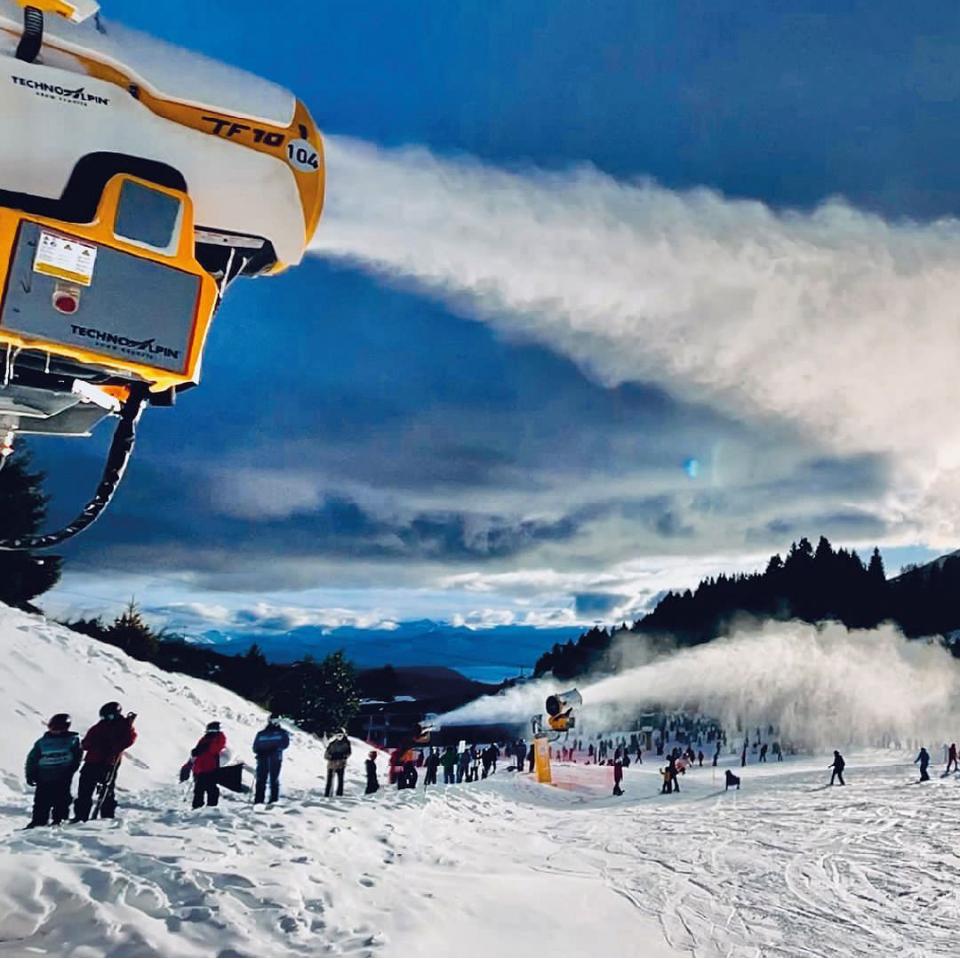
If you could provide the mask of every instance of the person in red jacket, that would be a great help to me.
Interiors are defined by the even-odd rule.
[[[226,748],[226,736],[221,732],[219,721],[213,721],[207,724],[205,733],[191,752],[191,763],[194,780],[194,792],[192,806],[195,810],[205,805],[217,807],[220,793],[217,778],[220,765],[220,756]]]
[[[84,763],[80,771],[77,798],[74,805],[74,818],[71,822],[88,821],[91,812],[94,791],[98,786],[102,788],[102,797],[98,814],[103,818],[113,818],[117,805],[115,794],[116,776],[123,752],[137,740],[137,733],[133,724],[136,717],[134,713],[124,715],[119,702],[108,702],[100,708],[100,721],[88,730],[80,745],[85,751]]]
[[[623,795],[623,790],[621,784],[623,777],[623,762],[619,752],[615,758],[613,766],[613,774],[614,778],[613,795],[618,796]]]

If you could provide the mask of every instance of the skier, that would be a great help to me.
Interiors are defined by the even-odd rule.
[[[614,780],[613,793],[614,796],[619,796],[623,795],[623,790],[620,785],[623,777],[623,764],[621,759],[617,758],[614,762],[613,767],[613,776]]]
[[[842,775],[845,767],[845,761],[839,752],[834,750],[834,762],[826,768],[833,770],[830,782],[830,786],[834,785],[835,779],[839,779],[840,786],[844,786],[845,782]]]
[[[455,781],[455,771],[457,764],[457,754],[454,746],[448,745],[444,753],[440,759],[440,763],[443,767],[444,773],[444,784],[453,784]]]
[[[470,755],[469,750],[465,747],[463,751],[459,754],[456,779],[457,783],[463,782],[465,778],[469,783]]]
[[[491,749],[493,748],[489,746],[482,750],[481,754],[482,772],[482,778],[485,779],[489,776],[491,770],[493,759]]]
[[[424,783],[425,787],[431,785],[437,785],[437,773],[440,762],[440,758],[435,749],[431,748],[425,760],[426,773]]]
[[[81,760],[81,750],[78,734],[70,730],[71,719],[68,714],[58,713],[51,718],[47,725],[47,731],[35,743],[27,757],[25,767],[25,776],[28,785],[36,788],[31,819],[26,828],[48,825],[52,814],[52,825],[58,825],[69,816],[72,780]]]
[[[531,743],[527,753],[528,772],[533,773],[535,766],[535,749],[533,743]]]
[[[217,777],[220,766],[220,756],[226,748],[226,738],[221,730],[219,721],[212,721],[207,724],[205,732],[191,752],[190,766],[194,780],[194,788],[192,808],[196,809],[207,805],[213,807],[218,805],[220,792]]]
[[[524,770],[524,764],[527,750],[525,742],[523,740],[519,740],[516,744],[514,753],[516,764],[516,771],[521,774]]]
[[[344,773],[347,761],[351,753],[351,747],[345,728],[341,730],[329,743],[325,751],[325,758],[327,762],[327,774],[325,792],[325,797],[330,797],[332,792],[334,777],[336,777],[337,784],[336,791],[337,796],[343,796]]]
[[[778,741],[773,744],[773,753],[776,755],[778,762],[782,762],[783,758],[782,749],[781,745]]]
[[[760,750],[759,761],[764,763],[767,761],[768,743],[762,743]]]
[[[662,794],[668,794],[672,792],[672,775],[669,767],[665,767],[660,770],[663,781],[661,791]]]
[[[733,773],[729,768],[725,772],[725,792],[732,786],[735,786],[738,791],[740,787],[741,778]]]
[[[270,803],[277,802],[279,794],[279,780],[284,750],[289,747],[290,740],[288,732],[280,726],[280,716],[276,713],[270,713],[267,725],[256,734],[253,744],[253,750],[256,757],[256,783],[254,800],[255,804],[264,802],[268,778],[270,786]]]
[[[947,764],[944,775],[949,774],[952,765],[954,773],[958,771],[958,756],[956,742],[949,745]]]
[[[697,754],[698,764],[701,768],[703,766],[704,754],[702,750],[703,749],[699,749]]]
[[[377,752],[371,749],[365,762],[366,780],[365,794],[369,795],[377,792],[379,788],[376,763],[377,757]]]
[[[74,816],[72,822],[87,821],[90,817],[95,789],[99,786],[101,790],[99,814],[102,818],[113,818],[116,810],[115,786],[116,776],[123,752],[136,741],[137,733],[133,725],[136,715],[132,712],[124,716],[120,704],[114,701],[103,705],[100,710],[100,720],[88,730],[81,743],[85,756],[78,783],[78,796],[74,806]]]
[[[678,778],[677,759],[676,750],[669,755],[667,768],[670,775],[672,791],[678,793],[680,790]]]
[[[741,757],[741,767],[745,767],[747,763],[747,752],[748,744],[745,740],[742,750]]]
[[[920,769],[920,782],[929,781],[930,777],[929,778],[928,768],[930,760],[929,754],[925,747],[921,746],[918,756],[914,762],[919,763]]]
[[[715,751],[712,762],[713,767],[717,766],[721,751],[721,744],[718,738]]]

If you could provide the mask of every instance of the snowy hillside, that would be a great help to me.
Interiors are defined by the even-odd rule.
[[[6,720],[0,759],[0,955],[354,956],[793,955],[955,954],[958,868],[950,837],[960,786],[953,776],[917,786],[913,755],[876,752],[848,756],[847,788],[825,788],[824,756],[746,767],[741,792],[723,793],[723,769],[694,769],[684,776],[680,795],[662,796],[655,762],[626,769],[624,797],[612,798],[608,768],[557,765],[558,788],[544,787],[504,769],[482,783],[362,796],[359,755],[351,761],[348,796],[326,800],[317,787],[322,765],[319,743],[298,735],[284,767],[285,794],[280,805],[265,811],[229,796],[218,809],[191,812],[173,778],[188,749],[210,718],[217,717],[242,756],[263,714],[224,690],[200,681],[168,674],[35,618],[0,608],[0,638],[5,654],[0,677]],[[120,818],[64,828],[24,831],[30,797],[20,778],[23,757],[50,711],[70,709],[83,730],[102,701],[115,698],[139,712],[141,737],[122,773]]]

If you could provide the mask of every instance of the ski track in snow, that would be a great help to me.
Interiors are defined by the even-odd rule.
[[[325,799],[317,788],[322,762],[319,742],[295,735],[280,805],[260,810],[228,794],[217,810],[192,811],[170,779],[206,717],[220,715],[236,749],[251,737],[263,713],[213,685],[160,671],[39,620],[0,608],[0,635],[8,655],[0,686],[11,712],[0,750],[0,956],[185,956],[804,955],[957,955],[960,869],[953,833],[960,806],[960,780],[953,776],[918,785],[911,754],[871,751],[848,755],[847,787],[825,788],[827,758],[801,758],[745,768],[741,792],[722,792],[722,769],[693,769],[682,779],[680,796],[660,796],[656,761],[625,770],[625,797],[612,798],[608,768],[557,765],[558,789],[503,770],[482,783],[361,796],[362,743],[348,766],[347,797]],[[119,819],[57,829],[23,831],[31,795],[22,782],[22,761],[43,716],[78,692],[97,703],[113,692],[141,709],[141,735],[121,773]]]

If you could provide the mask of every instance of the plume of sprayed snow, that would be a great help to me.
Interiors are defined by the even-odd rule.
[[[940,643],[907,640],[890,624],[871,630],[848,630],[840,624],[770,623],[663,656],[602,679],[578,684],[584,700],[581,715],[593,730],[613,729],[628,716],[655,708],[696,711],[719,720],[729,731],[773,724],[785,740],[813,748],[844,744],[873,745],[926,739],[929,743],[955,740],[955,716],[960,703],[960,665]],[[442,722],[473,723],[520,721],[542,711],[544,699],[558,684],[545,681],[507,691],[506,695],[482,698],[442,718]],[[625,662],[632,658],[631,650],[621,647]],[[639,656],[649,655],[641,642]]]
[[[897,485],[884,504],[888,519],[934,543],[949,541],[960,529],[960,376],[960,337],[956,305],[960,300],[960,223],[950,219],[930,224],[890,223],[834,200],[809,213],[778,213],[759,202],[729,200],[706,188],[677,193],[644,181],[622,182],[585,167],[561,173],[508,172],[463,159],[441,159],[422,149],[387,150],[333,136],[328,142],[330,193],[325,219],[312,244],[314,253],[354,261],[386,276],[408,280],[513,334],[534,338],[569,356],[604,383],[642,380],[755,421],[774,416],[794,422],[833,452],[894,454],[897,458]]]

